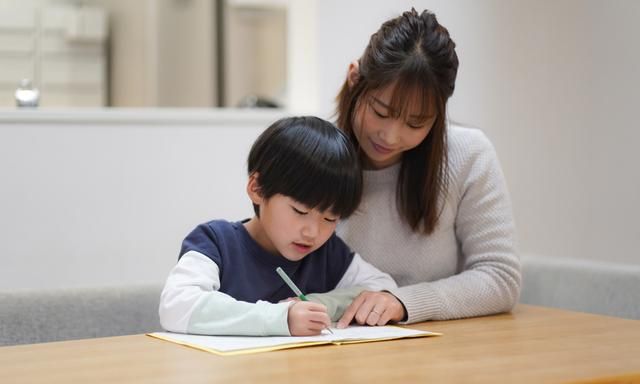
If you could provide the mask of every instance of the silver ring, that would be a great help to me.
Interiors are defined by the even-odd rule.
[[[378,314],[376,315],[381,316],[381,313],[378,312],[374,310],[372,310],[371,313]]]

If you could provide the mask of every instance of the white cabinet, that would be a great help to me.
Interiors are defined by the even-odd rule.
[[[45,2],[33,3],[28,7],[15,2],[0,4],[0,107],[15,106],[14,93],[21,79],[29,78],[40,91],[40,107],[71,107],[75,106],[98,107],[107,105],[107,13],[102,9],[97,7],[58,3],[50,5]]]

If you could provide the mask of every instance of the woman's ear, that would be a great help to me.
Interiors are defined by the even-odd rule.
[[[350,88],[351,88],[355,85],[356,85],[359,80],[360,75],[359,74],[359,64],[358,60],[354,60],[349,64],[347,76],[347,83]]]
[[[259,205],[263,203],[263,198],[260,190],[260,186],[258,182],[258,174],[259,173],[255,172],[250,175],[247,185],[247,193],[249,197],[254,204]]]

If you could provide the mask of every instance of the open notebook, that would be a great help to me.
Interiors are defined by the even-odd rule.
[[[321,335],[305,337],[281,336],[212,336],[196,335],[162,332],[151,333],[147,335],[160,339],[191,347],[220,355],[236,355],[270,351],[326,344],[335,344],[360,343],[407,338],[433,336],[442,335],[437,333],[393,326],[351,326],[344,329],[330,328],[334,334],[324,331]]]

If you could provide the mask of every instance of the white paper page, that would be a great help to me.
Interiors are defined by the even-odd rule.
[[[324,330],[321,335],[304,337],[288,336],[214,336],[194,335],[164,332],[156,332],[152,334],[165,338],[188,344],[193,346],[197,346],[215,350],[222,352],[230,352],[240,350],[271,347],[292,344],[323,341],[321,342],[327,342],[372,339],[397,338],[408,337],[418,335],[428,335],[433,333],[425,331],[414,330],[391,326],[372,327],[368,326],[351,326],[344,329],[330,328],[334,333],[333,335]]]
[[[430,332],[397,327],[395,326],[350,326],[344,329],[330,328],[335,335],[329,335],[331,341],[363,340],[370,339],[401,338],[419,335],[424,335],[435,334]]]

